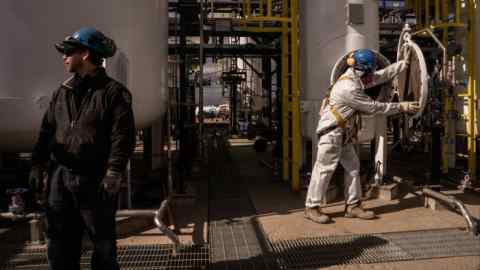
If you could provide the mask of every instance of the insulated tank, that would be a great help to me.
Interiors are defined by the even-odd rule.
[[[378,0],[301,0],[300,5],[300,71],[301,75],[300,80],[302,107],[302,134],[305,139],[316,140],[315,130],[318,122],[320,104],[330,84],[330,77],[335,63],[348,52],[362,48],[379,49]]]
[[[137,127],[142,128],[150,125],[161,117],[166,110],[168,42],[168,1],[160,0],[81,0],[51,0],[47,1],[25,0],[1,0],[0,5],[0,31],[3,36],[0,46],[0,152],[9,152],[30,151],[35,143],[42,117],[47,107],[53,92],[64,80],[71,76],[64,69],[61,55],[54,49],[54,44],[82,27],[89,26],[97,28],[115,41],[118,48],[117,53],[106,62],[107,73],[127,86],[133,94],[133,107]]]

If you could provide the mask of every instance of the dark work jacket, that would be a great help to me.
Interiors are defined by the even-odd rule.
[[[120,83],[107,76],[103,68],[98,68],[93,76],[86,76],[82,78],[76,75],[66,81],[54,92],[49,106],[43,118],[38,140],[32,155],[33,166],[40,166],[51,161],[65,166],[75,173],[80,175],[102,177],[107,169],[123,173],[127,162],[133,151],[135,143],[135,130],[134,119],[131,104],[132,100],[131,95],[127,88]]]

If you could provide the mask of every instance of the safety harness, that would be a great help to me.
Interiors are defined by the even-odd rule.
[[[346,129],[348,119],[345,119],[337,110],[334,105],[330,104],[329,99],[330,94],[333,87],[336,83],[343,80],[352,79],[351,77],[345,75],[338,78],[333,84],[328,87],[327,93],[321,104],[321,113],[328,105],[330,111],[334,117],[337,124],[341,128],[346,131],[347,127]],[[354,118],[353,126],[352,130],[352,134],[348,135],[347,133],[345,140],[351,139],[355,141],[357,140],[357,134],[360,129],[362,125],[361,121],[361,117],[359,113],[355,112],[349,119]]]
[[[328,105],[330,111],[335,118],[337,125],[341,127],[341,128],[345,128],[348,121],[344,118],[342,116],[337,110],[334,105],[331,105],[329,101],[329,97],[332,89],[336,83],[343,80],[352,79],[351,77],[345,75],[340,77],[332,84],[331,84],[327,90],[327,93],[324,99],[322,100],[321,109],[320,111],[323,111],[326,106]]]

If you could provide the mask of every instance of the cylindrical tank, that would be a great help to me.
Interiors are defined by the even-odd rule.
[[[331,73],[336,61],[350,51],[361,48],[368,48],[377,50],[379,46],[378,0],[301,0],[300,5],[300,52],[301,86],[302,100],[304,104],[302,118],[302,136],[315,141],[315,130],[318,120],[318,113],[320,104],[330,84]]]
[[[148,126],[165,112],[166,106],[168,41],[168,1],[160,0],[128,0],[124,1],[112,0],[52,0],[46,1],[24,0],[2,0],[0,4],[0,31],[4,37],[0,43],[0,152],[15,151],[29,151],[35,143],[41,119],[53,92],[68,76],[63,67],[62,56],[56,51],[53,45],[80,28],[86,26],[93,26],[115,40],[118,50],[115,56],[107,61],[106,66],[108,74],[126,85],[133,94],[133,104],[137,127]]]

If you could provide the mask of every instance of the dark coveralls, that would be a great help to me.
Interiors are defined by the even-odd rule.
[[[32,155],[33,166],[48,164],[48,192],[47,215],[48,257],[50,269],[74,270],[78,269],[82,246],[82,235],[86,228],[94,247],[91,261],[92,269],[119,269],[116,252],[115,214],[117,205],[117,196],[108,194],[103,188],[102,180],[108,170],[123,172],[134,147],[135,141],[135,128],[131,102],[131,94],[123,85],[107,76],[103,68],[98,68],[93,76],[80,77],[76,75],[64,82],[54,93],[48,109],[44,116],[38,140]]]

